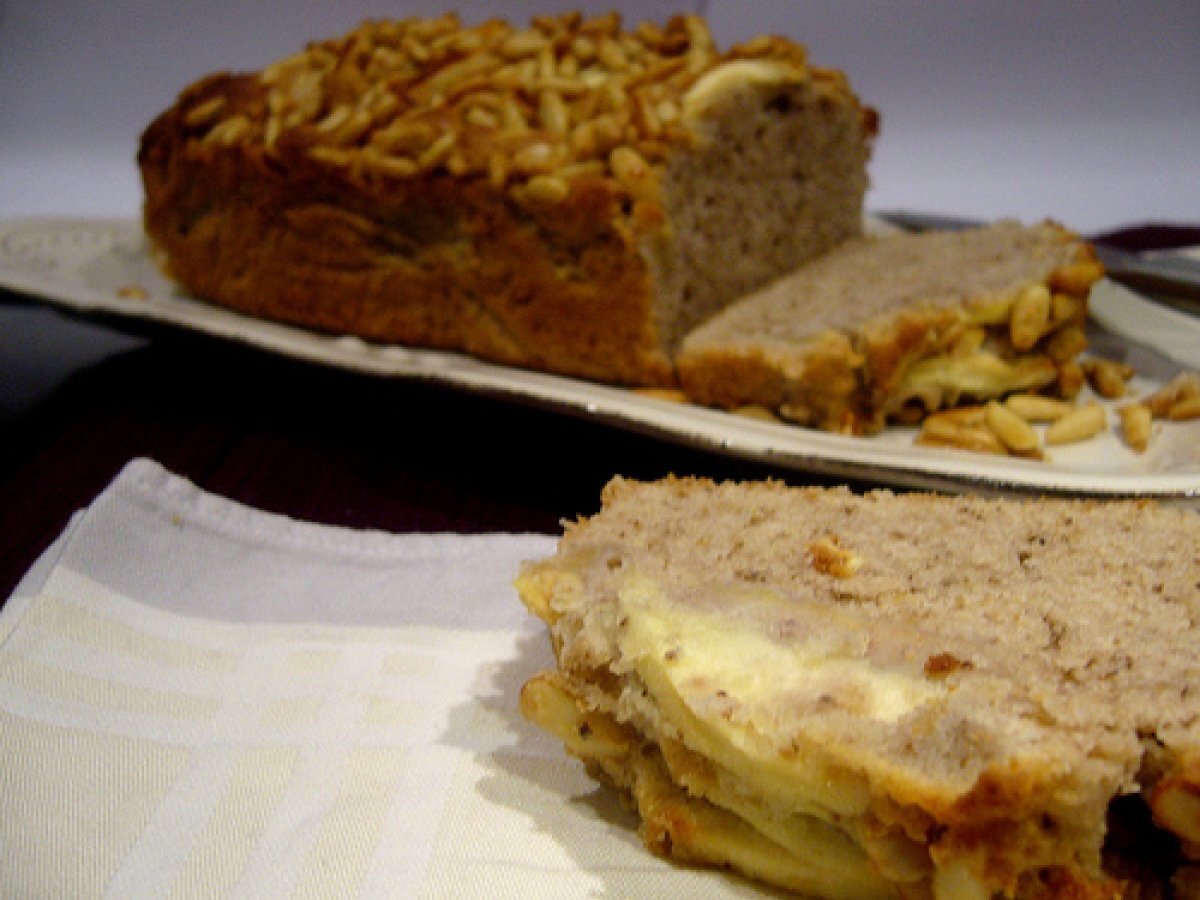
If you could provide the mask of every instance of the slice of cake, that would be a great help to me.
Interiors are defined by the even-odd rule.
[[[559,736],[594,776],[620,789],[642,817],[642,837],[651,851],[680,861],[731,868],[777,886],[818,897],[957,900],[1193,897],[1200,856],[1200,532],[1194,512],[1142,503],[959,498],[670,479],[650,484],[616,479],[606,488],[600,513],[569,525],[554,557],[527,565],[516,584],[526,606],[547,623],[559,668],[533,677],[521,692],[525,715]]]
[[[849,241],[719,313],[685,338],[677,362],[682,389],[695,402],[729,408],[760,406],[801,424],[850,433],[874,433],[890,420],[915,421],[930,412],[968,400],[982,401],[1019,391],[1039,390],[1053,394],[1078,381],[1076,357],[1087,345],[1083,330],[1090,287],[1103,273],[1089,244],[1052,222],[1032,226],[1003,222],[962,231],[865,237]]]

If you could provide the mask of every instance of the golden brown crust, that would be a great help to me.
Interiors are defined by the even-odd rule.
[[[848,335],[830,331],[798,348],[749,344],[745,346],[722,348],[714,352],[683,353],[675,359],[681,386],[688,397],[697,403],[729,409],[753,405],[776,411],[786,420],[835,432],[854,434],[864,431],[863,423],[871,419],[867,396],[862,387],[863,356]]]
[[[165,255],[170,275],[195,293],[249,314],[385,342],[465,350],[488,359],[587,376],[656,383],[669,381],[671,368],[653,329],[649,272],[629,237],[613,226],[611,210],[617,200],[608,186],[598,181],[577,185],[571,201],[560,205],[554,246],[535,218],[495,198],[486,182],[463,183],[445,174],[364,184],[349,173],[330,171],[301,152],[179,145],[177,121],[169,114],[152,125],[143,142],[142,164],[147,190],[145,226]],[[556,256],[577,255],[579,266],[596,274],[596,279],[565,282],[555,276]],[[606,327],[593,333],[574,326],[607,307]]]

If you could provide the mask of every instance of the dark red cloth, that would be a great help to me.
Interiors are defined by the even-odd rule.
[[[1152,250],[1169,250],[1200,246],[1200,225],[1187,225],[1155,223],[1151,222],[1112,230],[1094,235],[1091,239],[1126,251],[1141,252]]]

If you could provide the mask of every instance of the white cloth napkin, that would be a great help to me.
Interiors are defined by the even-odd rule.
[[[519,717],[516,692],[528,675],[551,664],[543,627],[525,612],[510,585],[521,560],[552,553],[554,538],[538,535],[393,535],[316,526],[256,511],[203,492],[148,460],[136,460],[72,524],[29,573],[0,614],[0,896],[7,898],[343,897],[504,898],[615,896],[753,895],[754,889],[717,874],[680,869],[647,855],[636,838],[636,824],[611,793],[594,784],[556,742]]]

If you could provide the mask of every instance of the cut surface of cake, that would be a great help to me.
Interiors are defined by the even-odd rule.
[[[520,695],[524,714],[559,737],[595,777],[618,788],[641,816],[641,836],[651,851],[683,862],[731,868],[755,879],[818,898],[1188,898],[1200,858],[1200,656],[1196,653],[1200,594],[1200,532],[1194,512],[1142,503],[962,498],[671,479],[646,484],[617,478],[606,487],[601,512],[568,525],[555,556],[526,565],[516,584],[524,604],[548,625],[558,669],[531,677]]]

